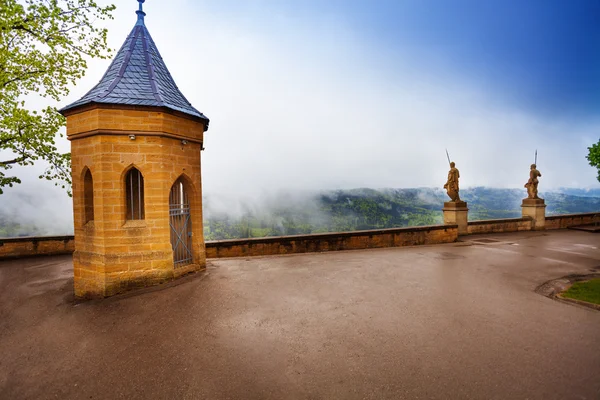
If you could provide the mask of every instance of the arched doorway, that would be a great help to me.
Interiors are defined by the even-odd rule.
[[[190,206],[189,195],[185,185],[183,179],[179,178],[173,185],[171,189],[169,199],[170,233],[170,237],[173,251],[174,263],[175,268],[193,263],[192,248],[192,224],[190,216]]]

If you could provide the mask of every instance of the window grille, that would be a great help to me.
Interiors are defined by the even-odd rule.
[[[192,223],[190,213],[190,204],[189,197],[181,177],[172,186],[169,198],[169,209],[171,233],[171,242],[173,250],[174,264],[175,268],[192,263],[193,262],[192,245]]]
[[[126,203],[127,212],[126,215],[126,220],[140,220],[145,218],[144,209],[144,180],[142,174],[137,169],[133,168],[127,173],[125,181]]]

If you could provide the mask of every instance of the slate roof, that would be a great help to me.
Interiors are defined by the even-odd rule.
[[[177,87],[144,23],[145,14],[141,9],[138,13],[138,21],[120,49],[106,72],[98,84],[79,100],[59,110],[62,112],[91,103],[116,104],[166,107],[205,120],[207,128],[209,119],[192,106]]]

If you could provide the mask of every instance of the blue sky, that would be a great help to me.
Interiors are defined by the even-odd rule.
[[[600,108],[600,2],[593,0],[573,0],[480,1],[474,0],[436,1],[389,1],[384,8],[370,8],[357,3],[351,19],[365,21],[365,31],[373,41],[385,46],[395,46],[407,43],[414,46],[423,46],[445,60],[449,68],[469,74],[487,87],[504,88],[501,94],[516,102],[537,112],[577,114],[597,116]]]
[[[597,186],[592,170],[585,160],[586,148],[600,137],[600,4],[595,0],[514,0],[492,1],[471,0],[285,1],[224,1],[182,2],[205,20],[235,26],[242,36],[270,46],[265,54],[255,53],[263,64],[276,65],[281,54],[291,62],[264,75],[264,86],[289,85],[288,91],[311,86],[307,82],[325,80],[318,90],[324,98],[332,97],[319,106],[345,108],[346,112],[332,113],[338,123],[322,120],[322,131],[314,138],[338,138],[337,145],[345,148],[348,158],[376,164],[371,175],[349,168],[359,179],[346,179],[342,168],[337,172],[335,166],[345,160],[320,164],[334,179],[315,179],[323,186],[402,186],[435,185],[434,174],[442,174],[443,164],[436,165],[436,172],[411,179],[387,171],[411,169],[421,159],[434,159],[432,146],[448,147],[472,173],[464,172],[466,184],[520,187],[518,168],[527,168],[531,153],[538,147],[541,159],[556,161],[542,166],[550,168],[546,184],[550,186]],[[335,133],[346,118],[352,118],[359,113],[369,122],[351,132],[364,146],[354,150]],[[301,102],[297,96],[289,99],[291,107],[306,107],[306,114],[311,112],[311,101]],[[387,147],[399,149],[377,158],[365,157],[361,150],[377,153]],[[505,175],[498,173],[497,166],[508,161],[514,168]],[[201,35],[200,47],[209,46],[215,35]],[[258,112],[270,111],[267,99],[264,106],[247,104]],[[317,159],[336,151],[323,152],[306,148]],[[293,135],[294,126],[282,123],[279,128]],[[278,82],[277,74],[287,74],[291,77]],[[357,95],[357,100],[349,103],[346,98]],[[417,151],[423,153],[420,158],[412,158]],[[260,73],[248,77],[261,79]],[[260,125],[270,126],[268,119]],[[294,167],[293,159],[285,159]]]
[[[498,96],[539,113],[562,114],[580,117],[598,117],[600,107],[600,2],[596,0],[514,0],[492,1],[470,0],[389,0],[369,1],[355,0],[253,1],[243,2],[227,0],[219,2],[221,12],[244,14],[258,23],[269,19],[269,14],[285,14],[304,24],[326,24],[332,20],[342,21],[350,27],[355,34],[392,59],[398,50],[413,49],[411,62],[429,70],[448,69],[455,73],[467,75],[484,87],[498,91]],[[270,29],[277,29],[277,24],[267,24]]]
[[[551,165],[549,186],[597,186],[594,173],[585,160],[587,147],[600,138],[600,0],[511,0],[493,1],[471,0],[219,0],[174,0],[168,1],[146,0],[146,23],[178,85],[194,106],[213,119],[206,143],[215,142],[214,153],[206,152],[205,162],[210,173],[220,182],[232,180],[226,187],[238,186],[235,167],[226,175],[218,160],[232,154],[246,164],[253,164],[256,153],[266,161],[256,175],[271,175],[270,165],[306,166],[286,140],[302,134],[308,144],[319,140],[323,145],[302,147],[319,169],[327,168],[329,178],[307,178],[306,186],[402,186],[435,185],[434,174],[442,174],[443,164],[436,166],[436,171],[417,179],[398,179],[386,171],[409,167],[416,151],[425,153],[417,160],[430,158],[426,146],[450,147],[476,175],[465,174],[466,184],[520,187],[516,169],[504,178],[481,164],[504,162],[498,153],[519,160],[538,149],[544,159],[563,160],[566,165]],[[110,44],[118,50],[135,21],[136,0],[119,0],[114,21],[108,24]],[[73,89],[65,104],[80,97],[101,78],[110,61],[93,60],[87,77]],[[364,154],[365,141],[372,154],[392,146],[399,149],[400,157],[390,153],[376,159],[378,165],[370,176],[353,170],[356,158],[366,163],[375,161]],[[300,118],[311,121],[311,132],[302,131],[294,120]],[[261,147],[249,139],[252,135],[270,147]],[[485,154],[492,147],[497,154],[476,157],[474,153]],[[276,187],[287,186],[286,177],[281,176]],[[340,152],[333,161],[322,161]],[[358,124],[348,125],[360,115]],[[353,142],[363,143],[354,149]],[[273,155],[283,153],[282,160]]]
[[[270,0],[147,0],[143,8],[147,11],[146,24],[179,88],[195,107],[212,119],[202,155],[204,193],[210,196],[255,197],[283,190],[310,190],[367,187],[440,187],[447,175],[446,147],[461,171],[461,185],[523,188],[535,150],[539,151],[540,192],[560,187],[599,188],[595,170],[586,162],[587,147],[600,139],[600,8],[599,0],[374,0],[282,1]],[[41,165],[19,171],[25,183],[18,190],[45,191],[50,208],[66,210],[58,225],[70,226],[70,200],[49,183],[37,180]],[[136,0],[118,0],[114,20],[107,23],[109,45],[118,50],[135,23]],[[85,76],[57,106],[77,100],[99,81],[111,60],[92,60]],[[44,103],[30,96],[31,107],[39,107]],[[71,143],[60,141],[60,147],[67,152]]]

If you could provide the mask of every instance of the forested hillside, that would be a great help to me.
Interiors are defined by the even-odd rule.
[[[301,234],[429,225],[442,223],[442,206],[447,197],[443,189],[417,188],[413,189],[360,189],[302,193],[286,192],[264,196],[259,199],[245,199],[234,196],[227,197],[209,196],[204,198],[204,227],[206,240]],[[43,205],[34,203],[45,199],[35,196],[20,196],[18,203],[0,208],[0,237],[72,234],[72,222],[59,219],[57,213],[47,212]],[[475,220],[519,217],[521,213],[521,200],[526,194],[524,190],[479,187],[461,190],[461,198],[469,203],[469,220]],[[554,192],[540,194],[546,199],[547,215],[586,212],[600,212],[600,196],[592,197],[596,192],[571,190],[583,196]],[[71,210],[64,210],[68,216]]]
[[[224,211],[216,212],[208,199],[205,205],[205,234],[207,240],[300,234],[428,225],[442,223],[442,204],[448,198],[442,189],[418,188],[416,189],[384,189],[380,190],[366,189],[342,190],[316,193],[299,201],[283,196],[279,202],[273,200],[269,207],[257,207],[251,204],[236,213]],[[474,220],[521,217],[520,203],[526,195],[523,190],[513,189],[499,189],[479,187],[461,190],[461,198],[469,203],[469,219]],[[589,197],[575,196],[558,193],[542,193],[547,203],[547,215],[586,212],[600,212],[600,197]]]

